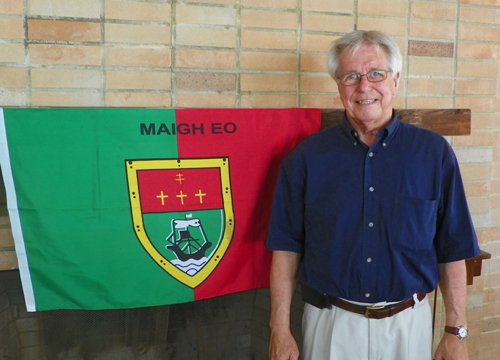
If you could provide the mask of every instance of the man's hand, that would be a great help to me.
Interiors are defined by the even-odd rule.
[[[445,333],[435,353],[434,358],[436,360],[469,360],[467,348],[466,339],[462,340],[451,334],[447,334]]]
[[[288,331],[281,331],[277,332],[272,332],[270,341],[269,352],[269,360],[297,360],[299,357],[299,352],[297,344],[291,333]]]

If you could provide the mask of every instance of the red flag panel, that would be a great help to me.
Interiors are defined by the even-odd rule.
[[[229,157],[229,163],[235,223],[235,231],[231,244],[217,268],[195,291],[196,300],[262,287],[268,287],[271,255],[263,246],[267,232],[274,190],[281,161],[304,138],[320,130],[321,114],[319,109],[203,109],[185,109],[176,111],[176,124],[190,124],[194,128],[197,122],[204,121],[204,134],[198,133],[194,136],[186,136],[178,135],[178,152],[180,158],[205,157]]]

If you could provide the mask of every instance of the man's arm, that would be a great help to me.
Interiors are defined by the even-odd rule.
[[[465,260],[442,264],[439,265],[440,277],[440,281],[439,285],[441,290],[445,307],[446,319],[446,325],[455,327],[458,326],[467,326],[466,313],[466,269]],[[467,351],[466,340],[462,340],[454,335],[448,333],[444,333],[443,337],[436,351],[434,358],[436,360],[469,360]]]
[[[283,251],[274,251],[272,260],[270,284],[271,304],[271,312],[270,321],[271,337],[269,349],[269,356],[270,360],[296,360],[299,356],[299,352],[297,344],[290,330],[290,319],[291,303],[296,284],[296,277],[300,261],[300,255],[296,253]]]

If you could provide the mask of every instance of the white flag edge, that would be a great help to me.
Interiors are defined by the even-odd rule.
[[[35,299],[31,277],[21,224],[18,208],[17,199],[10,160],[9,150],[5,124],[4,113],[2,108],[0,108],[0,161],[7,197],[7,204],[17,257],[18,261],[21,280],[27,311],[32,312],[36,311]]]

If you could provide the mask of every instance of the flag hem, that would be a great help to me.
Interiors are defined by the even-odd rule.
[[[4,110],[0,107],[0,162],[7,198],[7,205],[17,258],[27,311],[32,312],[36,311],[34,292],[29,269],[27,256],[18,208],[17,200],[10,161],[9,151],[4,116]]]

